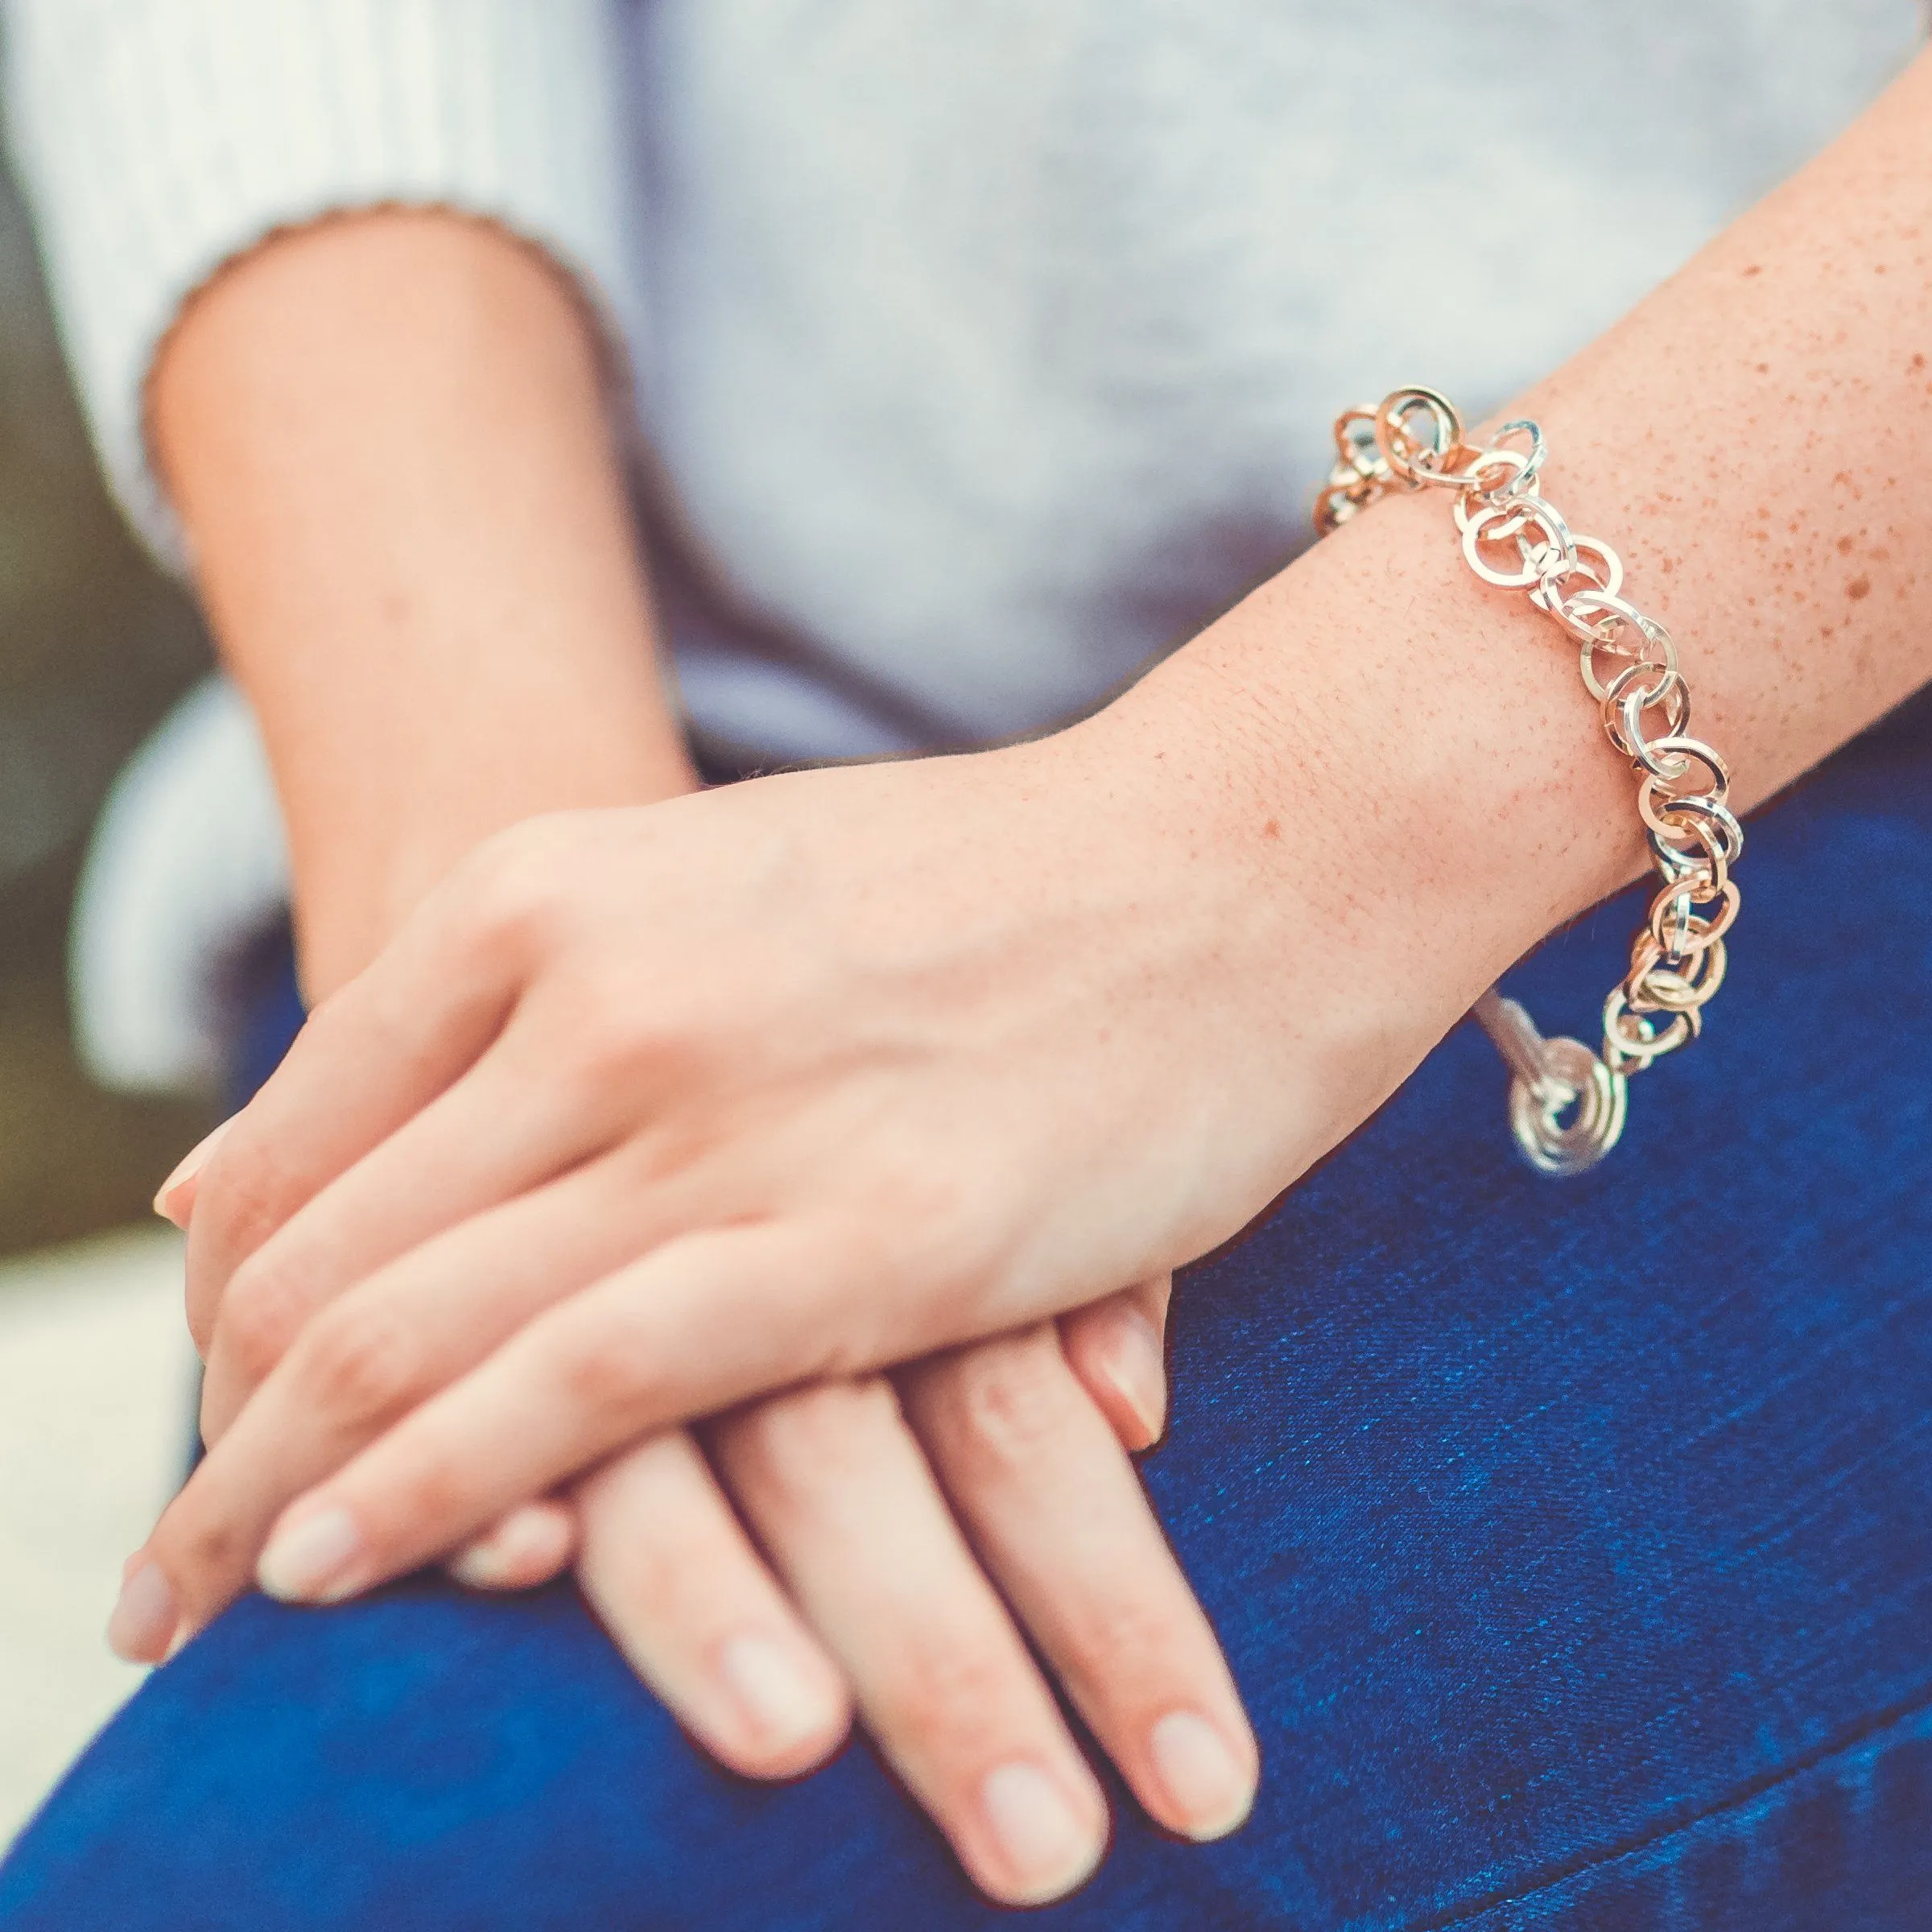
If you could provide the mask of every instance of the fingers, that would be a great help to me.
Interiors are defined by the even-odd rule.
[[[316,1008],[276,1071],[229,1127],[196,1176],[188,1258],[190,1323],[204,1341],[221,1289],[237,1265],[305,1203],[445,1090],[482,1055],[507,1019],[552,899],[547,865],[555,835],[539,821],[491,840],[432,894],[374,964]]]
[[[773,1282],[802,1283],[820,1260],[792,1233],[731,1229],[672,1241],[641,1264],[555,1307],[587,1244],[645,1245],[658,1237],[609,1191],[623,1179],[615,1162],[586,1169],[442,1235],[316,1316],[165,1511],[142,1554],[166,1590],[173,1620],[160,1637],[159,1612],[138,1626],[147,1641],[122,1647],[134,1661],[153,1661],[219,1612],[256,1576],[264,1590],[291,1600],[334,1601],[446,1556],[522,1501],[547,1492],[667,1419],[723,1407],[746,1393],[811,1371],[809,1296],[799,1294],[784,1319],[768,1300]],[[641,1212],[683,1214],[675,1187],[648,1190]],[[667,1383],[671,1331],[701,1342]],[[147,1603],[163,1600],[150,1582],[130,1583]]]
[[[255,1550],[261,1587],[288,1600],[336,1601],[442,1557],[523,1499],[548,1492],[625,1443],[688,1415],[715,1413],[753,1393],[820,1373],[828,1251],[795,1228],[758,1224],[679,1236],[638,1264],[534,1315],[475,1367],[421,1401],[461,1348],[473,1359],[501,1333],[502,1307],[473,1321],[459,1293],[436,1303],[442,1328],[412,1307],[406,1320],[387,1301],[349,1298],[312,1325],[164,1515],[149,1546],[204,1616],[239,1591]],[[544,1286],[540,1270],[520,1284],[534,1294]]]
[[[1046,1323],[916,1365],[900,1377],[907,1415],[983,1561],[1094,1733],[1151,1815],[1174,1831],[1202,1839],[1223,1836],[1244,1820],[1253,1802],[1259,1761],[1254,1740],[1214,1635],[1158,1529],[1134,1470],[1065,1363],[1054,1327]]]
[[[637,1672],[707,1748],[740,1773],[760,1777],[796,1775],[820,1761],[838,1746],[849,1725],[849,1697],[839,1670],[811,1635],[750,1543],[688,1435],[674,1430],[650,1439],[614,1459],[579,1488],[584,1540],[577,1575],[588,1600]]]
[[[593,1198],[589,1212],[558,1214],[555,1205],[622,1176],[615,1156],[438,1236],[316,1318],[163,1516],[147,1549],[173,1587],[184,1628],[196,1628],[240,1591],[252,1567],[263,1588],[292,1600],[336,1600],[447,1555],[524,1499],[544,1494],[639,1435],[791,1382],[903,1355],[919,1311],[910,1298],[883,1296],[857,1343],[848,1334],[852,1241],[826,1227],[787,1222],[704,1227],[716,1203],[681,1196],[679,1183],[637,1190],[642,1208]],[[572,1294],[568,1261],[619,1234],[645,1258]],[[663,1217],[658,1228],[626,1225],[638,1212]],[[550,1215],[538,1240],[518,1217]],[[670,1229],[696,1222],[702,1231],[664,1240]],[[840,1336],[840,1355],[828,1355],[827,1335]]]
[[[168,1583],[180,1633],[192,1633],[246,1587],[270,1526],[291,1500],[343,1465],[431,1392],[454,1381],[554,1301],[601,1272],[615,1255],[659,1238],[655,1213],[680,1211],[675,1187],[640,1195],[621,1162],[584,1167],[543,1189],[470,1220],[407,1255],[315,1315],[163,1514],[143,1552]],[[614,1431],[551,1476],[501,1489],[460,1521],[436,1521],[436,1539],[415,1547],[390,1575],[448,1554],[530,1496],[543,1495],[642,1429]],[[246,1346],[246,1306],[226,1327],[222,1346]],[[138,1661],[155,1661],[166,1645],[128,1652]]]
[[[514,1591],[534,1588],[561,1575],[576,1558],[579,1545],[579,1519],[576,1508],[560,1500],[546,1499],[518,1506],[483,1534],[466,1543],[444,1566],[452,1578],[467,1587],[488,1591]]]
[[[233,1122],[232,1116],[216,1126],[184,1157],[159,1187],[152,1203],[154,1212],[185,1233],[188,1227],[202,1170]]]
[[[601,1150],[597,1122],[585,1117],[557,1083],[534,1080],[516,1051],[500,1044],[458,1081],[295,1212],[221,1282],[207,1269],[190,1286],[199,1298],[196,1326],[208,1369],[203,1397],[203,1438],[212,1445],[318,1311],[390,1262],[422,1249],[392,1284],[394,1291],[479,1264],[473,1245],[460,1239],[434,1247],[434,1237],[530,1192]],[[499,1271],[531,1241],[550,1242],[560,1293],[616,1265],[627,1253],[619,1239],[585,1245],[600,1228],[632,1232],[636,1218],[609,1206],[570,1232],[539,1206],[535,1213],[494,1223],[498,1242],[482,1258],[483,1267]]]
[[[1165,1330],[1173,1277],[1165,1274],[1059,1318],[1064,1358],[1089,1397],[1108,1421],[1123,1446],[1136,1452],[1152,1447],[1165,1431],[1166,1400]]]
[[[1107,1820],[1102,1795],[1005,1612],[967,1547],[885,1381],[876,1378],[827,1383],[763,1402],[712,1426],[712,1451],[734,1496],[810,1623],[847,1672],[867,1727],[919,1802],[945,1831],[974,1879],[997,1899],[1034,1903],[1069,1891],[1091,1871],[1104,1849]]]

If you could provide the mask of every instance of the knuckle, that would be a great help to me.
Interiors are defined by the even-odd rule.
[[[995,1472],[1037,1467],[1042,1455],[1060,1444],[1069,1425],[1071,1377],[1053,1326],[1044,1324],[1018,1335],[980,1345],[956,1357],[944,1388],[941,1407],[942,1426],[949,1445],[979,1468]]]
[[[1169,1703],[1178,1700],[1166,1693],[1179,1667],[1194,1653],[1198,1632],[1193,1622],[1174,1606],[1118,1585],[1087,1591],[1068,1636],[1073,1667],[1082,1669],[1100,1690],[1130,1689],[1137,1703]]]
[[[258,1257],[244,1263],[232,1278],[215,1320],[215,1332],[233,1364],[252,1386],[263,1381],[281,1360],[301,1327],[301,1314],[295,1290],[287,1274],[272,1263]]]
[[[472,943],[508,962],[524,962],[550,952],[559,935],[568,901],[569,869],[560,863],[556,826],[541,819],[518,824],[492,836],[465,862],[458,886],[461,912]]]
[[[883,1410],[890,1397],[893,1413],[898,1414],[897,1399],[890,1388],[870,1392],[878,1364],[891,1358],[888,1341],[891,1331],[884,1317],[894,1290],[890,1278],[858,1269],[836,1275],[820,1272],[807,1262],[794,1274],[786,1288],[799,1329],[807,1336],[802,1371],[814,1378],[812,1386],[846,1391],[862,1410]],[[849,1286],[854,1280],[874,1283],[881,1290],[877,1299],[853,1298]]]
[[[571,1406],[570,1412],[605,1429],[618,1425],[648,1403],[662,1374],[662,1352],[651,1336],[634,1323],[601,1323],[594,1333],[572,1337],[559,1352],[554,1368],[562,1402]]]
[[[258,1250],[283,1224],[306,1196],[306,1189],[277,1154],[270,1142],[249,1136],[245,1125],[239,1125],[212,1158],[196,1199],[193,1237],[197,1246],[210,1247],[233,1264]]]
[[[567,1055],[568,1074],[594,1091],[659,1085],[671,1072],[687,1046],[663,1001],[644,1000],[634,980],[617,973],[587,972],[576,976],[566,997],[571,1046]]]
[[[955,1164],[922,1158],[916,1146],[889,1150],[877,1160],[861,1212],[842,1233],[846,1242],[858,1251],[869,1268],[885,1272],[890,1278],[951,1281],[987,1273],[985,1201]]]
[[[415,1350],[403,1324],[378,1304],[338,1304],[316,1318],[300,1340],[302,1377],[308,1396],[320,1412],[339,1422],[355,1424],[387,1420],[407,1406],[416,1389],[419,1373]]]
[[[836,1486],[877,1464],[881,1441],[904,1430],[904,1422],[896,1393],[884,1377],[829,1379],[765,1402],[734,1418],[729,1426],[735,1450],[748,1451],[766,1486],[788,1497]]]
[[[970,1752],[1001,1727],[1013,1707],[1016,1683],[1030,1667],[1002,1646],[983,1639],[941,1639],[934,1635],[909,1631],[907,1645],[895,1669],[888,1669],[879,1690],[886,1723],[921,1740],[922,1747]]]
[[[217,1593],[230,1580],[245,1573],[253,1559],[254,1544],[244,1534],[243,1526],[227,1513],[190,1492],[185,1492],[151,1538],[151,1551],[163,1570],[178,1587],[185,1582],[200,1594]]]
[[[898,1316],[908,1295],[920,1291],[924,1282],[904,1266],[904,1257],[889,1236],[855,1224],[857,1218],[842,1213],[817,1225],[805,1224],[788,1255],[783,1290],[788,1313],[801,1337],[800,1380],[857,1389],[873,1380],[880,1366],[904,1355]],[[890,1389],[869,1398],[879,1405]],[[865,1284],[867,1292],[855,1291],[854,1283]]]

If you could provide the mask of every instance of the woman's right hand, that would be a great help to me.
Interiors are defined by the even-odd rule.
[[[826,1760],[844,1739],[854,1703],[876,1743],[986,1893],[1015,1905],[1059,1897],[1088,1876],[1105,1847],[1106,1802],[1026,1644],[1028,1640],[1151,1817],[1197,1841],[1225,1835],[1248,1815],[1258,1773],[1258,1749],[1216,1639],[1162,1533],[1129,1455],[1160,1439],[1166,1410],[1163,1343],[1172,1281],[1164,1275],[1022,1332],[995,1337],[881,1375],[815,1384],[750,1403],[701,1429],[659,1431],[620,1452],[560,1498],[520,1506],[448,1561],[457,1579],[482,1590],[527,1589],[575,1565],[584,1593],[638,1673],[707,1750],[741,1774],[768,1779],[797,1776]],[[179,1641],[173,1602],[151,1605],[138,1587],[109,1633],[123,1654],[157,1660]],[[160,1204],[179,1225],[192,1219],[198,1177],[191,1174]]]
[[[879,1748],[986,1893],[1015,1905],[1059,1897],[1088,1876],[1105,1846],[1106,1802],[1027,1646],[1027,1639],[1150,1815],[1174,1831],[1203,1841],[1235,1829],[1253,1804],[1259,1753],[1216,1638],[1163,1537],[1128,1455],[1158,1440],[1166,1408],[1162,1346],[1171,1282],[1165,1275],[1028,1331],[976,1344],[885,1376],[818,1384],[750,1404],[704,1428],[658,1432],[621,1452],[561,1499],[521,1507],[450,1561],[455,1575],[480,1589],[528,1588],[576,1564],[584,1592],[640,1676],[708,1751],[745,1776],[787,1778],[823,1762],[844,1740],[854,1703]],[[168,1639],[122,1625],[122,1647],[159,1651]],[[170,1216],[185,1222],[192,1209],[192,1181],[169,1197]]]
[[[987,1893],[1015,1905],[1059,1897],[1088,1876],[1105,1848],[1107,1805],[1026,1640],[1153,1818],[1197,1840],[1221,1836],[1246,1817],[1257,1774],[1257,1747],[1213,1633],[1166,1544],[1127,1453],[1088,1389],[1165,1298],[1165,1283],[886,1376],[817,1385],[757,1402],[703,1429],[708,1460],[689,1433],[671,1430],[624,1452],[581,1486],[581,1585],[635,1669],[707,1748],[741,1773],[785,1777],[821,1762],[844,1735],[849,1699],[886,1757]]]

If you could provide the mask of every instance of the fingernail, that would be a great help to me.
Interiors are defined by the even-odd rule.
[[[797,1744],[823,1732],[834,1719],[822,1692],[784,1646],[764,1637],[746,1635],[729,1639],[719,1654],[721,1673],[763,1744],[777,1749]]]
[[[362,1542],[357,1525],[347,1509],[334,1505],[275,1532],[259,1558],[256,1580],[266,1594],[287,1602],[327,1602],[338,1600],[353,1587],[352,1567],[362,1551]]]
[[[554,1503],[538,1502],[516,1506],[485,1535],[475,1538],[446,1563],[445,1568],[455,1579],[469,1587],[486,1591],[521,1590],[533,1587],[559,1574],[569,1561],[574,1540],[574,1521]]]
[[[116,1654],[129,1662],[156,1662],[166,1655],[178,1620],[178,1608],[172,1589],[159,1567],[150,1561],[137,1561],[127,1572],[107,1626],[107,1641]]]
[[[1137,1309],[1126,1308],[1120,1312],[1117,1339],[1106,1360],[1106,1373],[1144,1427],[1149,1444],[1158,1440],[1165,1427],[1166,1381],[1162,1340],[1152,1322]]]
[[[499,1538],[492,1537],[471,1543],[448,1561],[444,1567],[455,1580],[467,1587],[482,1591],[502,1591],[512,1573],[511,1557]]]
[[[153,1204],[155,1213],[185,1231],[188,1217],[185,1207],[177,1212],[171,1198],[196,1177],[232,1125],[234,1117],[229,1117],[204,1137],[175,1167],[158,1190]]]
[[[982,1786],[982,1802],[986,1818],[1019,1884],[1015,1902],[1038,1903],[1061,1896],[1075,1887],[1096,1865],[1103,1847],[1094,1830],[1081,1820],[1056,1781],[1035,1764],[1015,1761],[998,1766],[987,1775]]]
[[[1235,1757],[1220,1731],[1203,1717],[1189,1710],[1171,1711],[1156,1722],[1151,1734],[1150,1748],[1155,1768],[1187,1835],[1202,1841],[1221,1837],[1241,1825],[1252,1808],[1255,1790],[1250,1777]]]

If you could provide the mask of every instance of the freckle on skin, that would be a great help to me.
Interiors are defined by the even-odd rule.
[[[1846,588],[1846,596],[1852,601],[1860,601],[1869,595],[1872,588],[1870,579],[1862,576],[1850,580]]]
[[[1271,817],[1265,822],[1263,830],[1263,837],[1273,840],[1278,840],[1282,835],[1278,820]]]
[[[1854,539],[1849,534],[1840,536],[1837,543],[1837,549],[1840,555],[1850,555],[1854,547]]]

